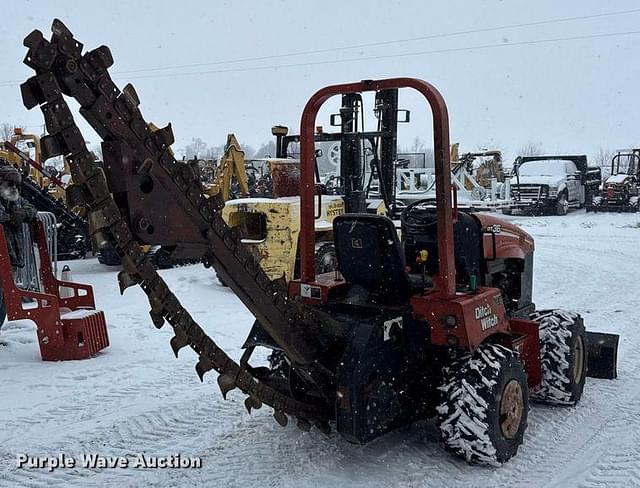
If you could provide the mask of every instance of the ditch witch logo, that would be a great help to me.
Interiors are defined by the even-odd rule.
[[[481,305],[475,308],[475,319],[480,321],[481,329],[485,331],[497,325],[499,320],[496,314],[492,313],[491,305],[487,304],[485,305]]]
[[[95,454],[84,454],[78,457],[70,456],[64,453],[53,456],[33,456],[26,454],[17,454],[16,459],[16,466],[20,469],[45,469],[52,473],[55,469],[80,467],[88,469],[125,469],[129,468],[140,469],[162,469],[167,468],[198,469],[202,467],[202,460],[198,457],[184,457],[179,454],[164,456],[152,456],[141,453],[130,457],[120,456],[103,456]]]

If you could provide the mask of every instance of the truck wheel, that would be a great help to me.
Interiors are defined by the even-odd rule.
[[[442,393],[441,402],[437,408],[437,423],[446,449],[462,457],[469,463],[496,465],[503,463],[515,455],[522,441],[527,424],[528,410],[528,389],[524,368],[517,354],[504,346],[493,344],[483,344],[471,355],[467,355],[452,363],[445,371],[443,377],[443,385],[439,388]]]
[[[502,214],[507,215],[512,215],[513,212],[511,208],[502,208],[501,210]]]
[[[581,399],[587,372],[587,346],[585,330],[581,316],[575,313],[561,310],[547,310],[536,312],[529,317],[539,324],[540,344],[540,355],[542,370],[542,382],[539,390],[532,394],[532,398],[539,402],[556,405],[574,405]]]
[[[564,191],[560,193],[557,199],[555,207],[555,211],[556,215],[564,216],[568,213],[569,203],[567,197],[567,193]]]

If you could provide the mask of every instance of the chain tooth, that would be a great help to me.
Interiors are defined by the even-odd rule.
[[[252,409],[259,409],[262,407],[262,403],[258,398],[251,396],[249,396],[245,399],[244,404],[249,414],[251,414]]]
[[[196,362],[195,369],[197,374],[201,382],[203,382],[204,374],[213,369],[215,365],[207,358],[202,355],[197,363]]]
[[[307,420],[303,418],[298,418],[297,421],[297,427],[301,430],[305,432],[309,432],[311,429],[311,423]]]
[[[58,36],[71,38],[74,36],[71,32],[61,20],[55,18],[52,23],[52,28],[51,26],[52,33]]]
[[[274,410],[273,416],[276,421],[280,426],[285,427],[286,427],[288,423],[288,419],[286,415],[283,411],[279,410]]]
[[[123,270],[118,273],[117,277],[119,285],[119,289],[122,296],[125,290],[130,287],[139,284],[139,280],[129,273]]]
[[[235,389],[236,387],[235,379],[231,376],[227,374],[220,374],[218,377],[217,382],[222,394],[223,398],[226,400],[227,393]]]
[[[330,426],[328,422],[324,420],[317,420],[314,424],[316,428],[322,432],[323,434],[328,435],[330,434],[331,430]]]
[[[152,309],[149,313],[149,314],[155,327],[159,329],[163,327],[165,320],[162,314],[153,310]]]
[[[175,335],[170,341],[170,345],[173,351],[176,358],[178,358],[179,352],[184,347],[188,346],[190,341],[188,336],[183,332],[180,331],[180,329],[175,329]]]

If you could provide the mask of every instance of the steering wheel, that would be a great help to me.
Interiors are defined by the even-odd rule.
[[[402,212],[400,216],[401,222],[402,224],[411,225],[418,225],[424,227],[429,227],[434,225],[437,223],[437,219],[428,219],[428,221],[422,217],[416,216],[416,211],[421,209],[421,207],[425,210],[434,210],[428,214],[432,215],[435,214],[436,208],[434,207],[427,207],[427,205],[437,205],[437,198],[427,198],[425,199],[418,200],[408,205]]]

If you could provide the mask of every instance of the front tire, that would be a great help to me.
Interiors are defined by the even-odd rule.
[[[526,376],[523,365],[515,352],[503,346],[495,344],[483,344],[471,355],[466,355],[454,362],[445,370],[440,390],[442,394],[441,402],[437,408],[437,423],[446,449],[460,456],[470,463],[497,465],[505,462],[515,455],[522,441],[527,424],[528,410],[528,390]]]
[[[563,216],[568,213],[569,205],[567,194],[564,190],[558,197],[555,206],[555,211],[556,215]]]
[[[542,382],[539,390],[532,394],[532,399],[538,402],[555,405],[574,405],[581,399],[587,372],[587,347],[586,334],[581,315],[563,310],[545,310],[536,312],[529,317],[539,324],[540,344],[540,355],[542,370]]]

